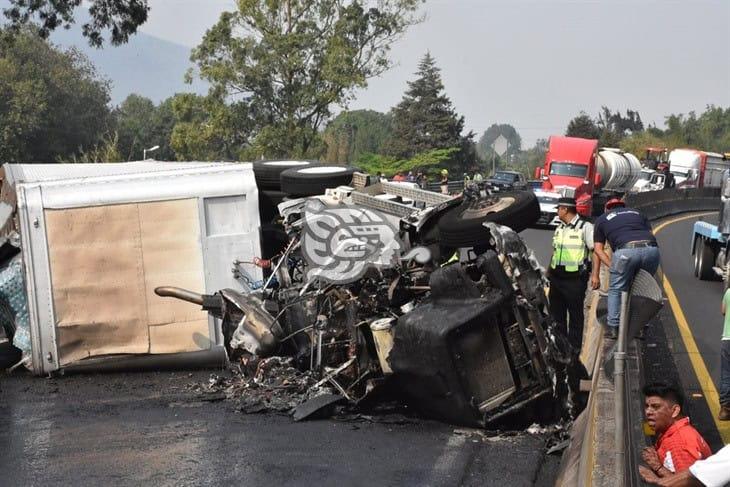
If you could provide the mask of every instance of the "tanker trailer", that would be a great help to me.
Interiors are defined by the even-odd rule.
[[[577,212],[586,217],[601,214],[605,203],[609,197],[622,196],[631,188],[641,175],[641,164],[635,156],[617,149],[598,148],[598,140],[558,136],[550,136],[544,167],[541,171],[544,189],[577,199]]]
[[[596,171],[600,176],[598,188],[603,191],[613,191],[624,193],[632,188],[641,175],[641,164],[637,157],[630,153],[611,148],[601,148],[595,161],[596,165]]]

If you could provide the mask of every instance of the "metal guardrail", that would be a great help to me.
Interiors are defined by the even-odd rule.
[[[353,202],[359,205],[379,210],[389,214],[395,215],[401,218],[407,217],[419,210],[411,205],[380,199],[365,193],[357,192],[352,192],[351,197]]]
[[[447,201],[450,201],[454,197],[431,191],[418,188],[413,188],[396,183],[388,182],[384,182],[380,184],[386,193],[410,199],[419,202],[423,202],[430,206],[436,206]]]

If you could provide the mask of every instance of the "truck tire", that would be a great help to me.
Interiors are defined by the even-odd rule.
[[[258,161],[253,163],[253,170],[256,182],[259,189],[279,191],[281,190],[280,176],[283,171],[293,168],[301,168],[310,166],[316,163],[309,161],[279,160],[274,160],[270,161]]]
[[[699,254],[698,267],[698,278],[701,280],[716,280],[717,277],[713,269],[715,258],[715,254],[711,245],[706,242],[705,239],[701,239],[701,242],[698,254]]]
[[[324,165],[314,165],[310,167],[287,169],[280,174],[281,190],[291,196],[311,196],[324,194],[325,190],[329,188],[335,188],[342,185],[350,185],[355,169],[342,166]]]
[[[262,225],[273,222],[279,215],[277,205],[282,202],[286,196],[286,194],[280,191],[270,190],[259,190],[259,213]]]
[[[693,257],[693,273],[695,278],[699,277],[699,261],[700,247],[703,240],[699,237],[695,237]]]
[[[515,191],[502,193],[490,198],[465,202],[448,210],[439,221],[439,233],[442,245],[458,248],[465,247],[486,246],[489,240],[489,233],[482,223],[491,222],[507,226],[518,232],[534,224],[540,217],[540,208],[537,198],[532,191]]]

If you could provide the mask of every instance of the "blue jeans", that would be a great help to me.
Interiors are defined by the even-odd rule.
[[[608,311],[607,321],[609,326],[618,327],[620,319],[621,297],[621,292],[629,290],[637,272],[642,269],[653,275],[659,266],[660,256],[658,247],[642,247],[640,248],[632,248],[620,249],[613,252],[610,274],[608,295],[607,299]]]
[[[719,393],[720,405],[730,405],[730,340],[721,340],[721,368],[720,389]]]

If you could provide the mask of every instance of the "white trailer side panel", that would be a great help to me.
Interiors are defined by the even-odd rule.
[[[218,325],[197,307],[180,301],[156,296],[152,290],[159,285],[179,286],[210,294],[224,287],[245,290],[231,275],[232,260],[249,261],[261,253],[259,237],[258,194],[250,164],[200,164],[151,169],[148,163],[130,163],[137,168],[120,167],[111,175],[84,177],[75,169],[69,179],[58,179],[59,167],[48,168],[54,174],[35,174],[37,181],[27,177],[32,171],[24,166],[5,168],[15,181],[30,311],[34,372],[41,374],[63,367],[126,354],[179,354],[182,363],[186,353],[222,348],[222,337]],[[247,266],[247,278],[252,281],[261,279],[261,269]]]

